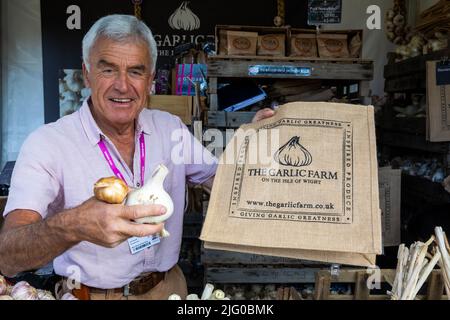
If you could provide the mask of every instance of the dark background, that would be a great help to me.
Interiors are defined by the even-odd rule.
[[[58,77],[61,69],[81,69],[81,42],[84,35],[97,19],[105,15],[117,13],[126,14],[134,14],[134,7],[131,0],[41,0],[42,41],[43,55],[44,85],[45,123],[56,121],[59,117],[59,104]],[[181,4],[183,0],[172,0],[156,1],[143,0],[141,13],[143,21],[150,27],[154,34],[169,35],[175,34],[182,35],[214,35],[214,29],[216,24],[270,26],[274,26],[273,19],[277,14],[277,0],[232,0],[222,1],[200,0],[191,0],[188,6],[199,18],[201,22],[200,29],[191,32],[174,30],[169,27],[168,20],[170,16]],[[307,0],[285,0],[286,24],[296,27],[307,27]],[[78,5],[81,10],[81,30],[69,30],[66,26],[67,19],[70,15],[65,12],[70,5]],[[171,62],[170,57],[161,57],[158,61],[158,67]]]

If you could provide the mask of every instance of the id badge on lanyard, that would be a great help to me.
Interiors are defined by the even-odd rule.
[[[156,244],[160,243],[160,237],[156,235],[151,236],[143,237],[132,237],[128,239],[128,243],[130,250],[131,254],[135,254]],[[123,175],[120,171],[115,164],[111,155],[102,138],[98,145],[115,176],[121,179],[126,183],[126,181]],[[144,133],[141,133],[139,140],[140,144],[140,176],[141,188],[144,184],[145,168],[145,140]]]

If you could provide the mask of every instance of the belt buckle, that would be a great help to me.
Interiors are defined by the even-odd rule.
[[[123,296],[127,297],[131,295],[130,292],[130,285],[128,284],[126,284],[123,289]]]

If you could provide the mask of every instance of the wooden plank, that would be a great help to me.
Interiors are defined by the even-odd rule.
[[[208,126],[218,128],[218,127],[237,128],[243,124],[250,123],[256,113],[257,112],[235,112],[213,111],[208,111]]]
[[[217,128],[222,127],[226,127],[226,123],[225,112],[213,111],[208,111],[207,114],[207,123],[208,127]]]
[[[287,258],[243,253],[227,251],[206,249],[202,248],[201,260],[203,264],[208,265],[232,265],[236,264],[247,265],[286,265],[284,266],[293,265],[302,266],[309,265],[326,266],[326,264],[318,262]]]
[[[420,73],[425,79],[426,61],[433,60],[439,60],[446,56],[450,56],[450,49],[446,49],[438,51],[425,55],[423,55],[404,60],[403,61],[391,64],[387,64],[384,69],[384,77],[387,79],[400,77],[410,75],[416,73]]]
[[[242,268],[240,267],[207,267],[205,270],[205,280],[214,283],[228,283],[239,284],[243,283],[250,284],[259,284],[268,283],[272,284],[281,283],[287,284],[288,283],[315,283],[315,275],[317,271],[317,268],[279,268],[255,267]]]
[[[316,275],[315,289],[314,292],[314,300],[328,300],[330,294],[331,280],[331,276],[329,272],[323,272],[319,271]]]
[[[413,74],[385,80],[385,92],[392,93],[408,91],[414,91],[415,93],[420,92],[425,92],[426,86],[426,79],[425,72],[422,73]]]
[[[219,106],[218,103],[218,95],[214,93],[211,93],[209,97],[210,101],[210,105],[209,106],[211,111],[217,111]]]
[[[245,60],[241,59],[229,60],[224,60],[210,59],[208,62],[208,75],[211,77],[228,77],[251,78],[267,78],[290,79],[319,79],[342,80],[373,80],[373,63],[342,63],[320,62],[303,62],[281,61],[253,60]],[[253,76],[249,75],[249,68],[255,65],[274,66],[283,67],[287,66],[296,67],[310,68],[312,74],[306,77],[297,75],[281,74],[259,75]]]
[[[370,291],[367,285],[367,280],[369,275],[365,272],[357,272],[356,275],[355,289],[354,298],[356,300],[368,300]]]
[[[444,283],[441,272],[432,272],[430,276],[428,281],[428,285],[426,297],[427,300],[441,300],[443,295],[444,289]]]
[[[218,79],[214,77],[210,77],[212,78],[209,78],[209,85],[208,90],[210,94],[216,94],[217,92],[217,87]]]

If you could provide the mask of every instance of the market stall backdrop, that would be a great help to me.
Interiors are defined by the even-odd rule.
[[[113,1],[99,0],[94,2],[83,0],[62,0],[58,1],[44,0],[1,0],[2,95],[1,168],[8,161],[14,161],[26,136],[42,124],[54,121],[59,117],[58,80],[61,71],[65,69],[79,69],[81,65],[81,40],[83,35],[98,17],[112,13],[126,13],[133,14],[134,9],[130,1]],[[181,0],[169,0],[160,2],[143,1],[142,16],[153,30],[160,44],[160,64],[169,62],[176,37],[188,36],[201,41],[213,35],[215,24],[273,25],[273,19],[277,12],[276,1],[245,1],[235,0],[221,1],[193,0],[188,3],[190,9],[199,19],[193,21],[192,30],[176,30],[171,27],[170,18],[183,3]],[[392,0],[343,0],[343,9],[342,24],[332,25],[329,29],[365,29],[363,59],[375,59],[375,76],[371,86],[373,94],[383,95],[383,67],[386,62],[386,53],[394,49],[387,39],[383,30],[366,30],[367,7],[371,5],[380,5],[383,20],[385,11],[392,6]],[[298,1],[286,0],[286,23],[296,27],[304,27],[306,23],[306,0]],[[80,29],[69,30],[66,26],[67,19],[70,15],[65,12],[70,5],[78,5],[81,10],[81,22]],[[423,10],[436,2],[435,0],[417,1],[415,8]]]

